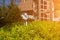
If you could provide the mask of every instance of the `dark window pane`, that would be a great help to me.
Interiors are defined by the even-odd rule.
[[[42,1],[44,2],[44,6],[45,5],[48,3],[46,1]]]
[[[43,4],[43,0],[41,0],[41,4]]]
[[[47,6],[44,6],[44,9],[47,9]]]
[[[41,5],[41,9],[43,9],[43,5]]]

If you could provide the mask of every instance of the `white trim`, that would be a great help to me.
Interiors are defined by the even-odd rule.
[[[55,20],[54,17],[54,2],[52,0],[52,20],[54,21]]]

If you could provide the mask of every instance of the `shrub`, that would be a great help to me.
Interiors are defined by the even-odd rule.
[[[39,21],[35,21],[28,24],[28,26],[22,25],[21,25],[18,23],[13,23],[10,25],[5,25],[4,27],[0,28],[0,40],[60,40],[60,27],[59,23],[53,22]]]

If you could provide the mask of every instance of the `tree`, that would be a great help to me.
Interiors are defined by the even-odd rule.
[[[15,3],[14,1],[16,0],[10,0],[10,5],[8,5],[8,13],[6,17],[6,19],[9,19],[6,21],[11,22],[15,22],[20,21],[21,17],[20,14],[21,16],[20,12],[21,13],[18,7]]]
[[[3,9],[3,13],[4,19],[0,20],[0,23],[5,24],[15,22],[21,21],[21,15],[20,17],[21,13],[18,7],[15,3],[14,0],[10,0],[10,4],[6,6],[5,5],[2,7],[0,8],[2,8],[1,13]],[[3,0],[3,1],[4,1],[5,0]],[[3,2],[3,4],[4,4],[4,3]]]

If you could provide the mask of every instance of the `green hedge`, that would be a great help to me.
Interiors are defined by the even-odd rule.
[[[21,25],[18,23],[13,23],[9,25],[5,25],[4,27],[0,28],[0,40],[60,40],[60,24],[55,22],[51,22],[39,21],[35,21],[28,24],[28,26],[22,25]]]

